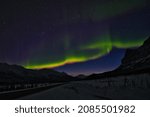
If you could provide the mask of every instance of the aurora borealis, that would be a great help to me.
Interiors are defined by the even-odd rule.
[[[0,52],[0,62],[6,62],[12,64],[18,64],[31,69],[54,68],[57,70],[68,72],[74,74],[100,72],[106,71],[114,68],[119,65],[121,59],[124,53],[125,49],[130,48],[134,48],[140,46],[149,35],[150,29],[150,11],[149,4],[148,0],[41,0],[31,1],[25,0],[27,1],[4,1],[0,6]]]

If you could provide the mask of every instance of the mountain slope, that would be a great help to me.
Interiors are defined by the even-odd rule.
[[[150,68],[150,38],[148,38],[141,47],[140,47],[136,49],[128,49],[125,54],[125,56],[122,60],[122,64],[121,65],[118,69],[119,70],[140,70],[148,68]]]
[[[26,69],[21,66],[15,65],[9,65],[6,63],[0,63],[0,82],[1,84],[5,84],[22,83],[35,83],[39,82],[40,83],[54,81],[52,82],[56,81],[54,82],[63,81],[68,81],[73,79],[74,78],[64,73],[58,72],[54,70],[49,69],[35,70],[30,69]]]

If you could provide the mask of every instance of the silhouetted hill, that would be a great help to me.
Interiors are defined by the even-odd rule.
[[[81,79],[81,80],[86,78],[88,76],[81,74],[77,76],[76,77],[80,79]]]
[[[73,80],[73,77],[70,76],[65,73],[58,72],[54,70],[50,69],[43,69],[39,70],[25,69],[24,67],[16,65],[10,65],[6,63],[0,63],[0,82],[1,84],[5,84],[22,83],[35,83],[39,82],[37,83],[49,82],[53,82],[68,81]]]

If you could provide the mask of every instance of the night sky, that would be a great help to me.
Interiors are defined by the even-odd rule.
[[[34,69],[51,68],[55,69],[59,71],[63,71],[73,75],[84,73],[83,74],[99,73],[111,70],[115,68],[120,65],[121,60],[127,48],[133,48],[138,47],[143,44],[144,40],[150,36],[150,4],[147,2],[150,0],[6,0],[0,2],[0,62],[5,62],[11,64],[16,64],[24,66],[26,68]]]

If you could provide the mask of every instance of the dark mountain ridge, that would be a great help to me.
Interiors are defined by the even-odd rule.
[[[99,74],[93,74],[87,77],[87,79],[93,79],[106,78],[111,77],[124,75],[139,74],[146,73],[150,73],[150,37],[145,41],[144,41],[143,45],[135,49],[127,49],[125,53],[125,55],[122,60],[121,63],[121,65],[116,69],[112,71],[106,72]]]
[[[0,83],[3,84],[21,83],[35,83],[40,82],[38,83],[49,82],[53,82],[68,81],[73,80],[73,77],[68,75],[67,74],[62,72],[58,72],[54,70],[50,69],[43,69],[39,70],[25,69],[24,67],[17,65],[10,65],[6,63],[0,63]]]

